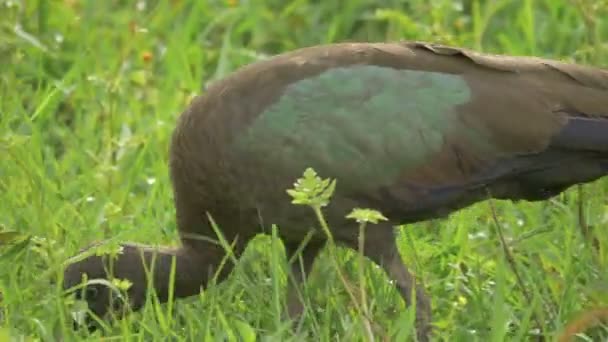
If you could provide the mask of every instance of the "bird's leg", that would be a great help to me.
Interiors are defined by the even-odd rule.
[[[311,271],[316,258],[323,245],[315,242],[310,242],[301,248],[301,252],[298,252],[299,244],[285,243],[286,250],[288,259],[294,259],[290,265],[291,276],[288,278],[287,301],[287,313],[290,319],[294,320],[298,319],[303,311],[304,307],[297,290],[297,285],[304,284],[307,276]]]
[[[374,227],[375,234],[371,234],[366,238],[365,245],[365,255],[383,268],[390,278],[395,281],[396,288],[408,306],[412,304],[412,292],[415,288],[416,312],[416,325],[418,341],[429,341],[431,333],[431,310],[430,301],[421,285],[416,283],[415,277],[410,273],[407,267],[402,260],[396,245],[394,231],[392,227],[384,229],[375,229],[381,227]],[[389,232],[386,234],[376,234],[376,232]]]

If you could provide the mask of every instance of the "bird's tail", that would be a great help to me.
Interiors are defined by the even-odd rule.
[[[561,130],[554,136],[547,150],[538,154],[520,159],[521,165],[528,165],[522,169],[526,170],[516,176],[518,182],[523,189],[528,189],[523,197],[530,200],[545,199],[558,193],[575,184],[594,181],[608,174],[608,115],[569,115],[568,120]]]
[[[552,139],[551,146],[558,149],[568,150],[582,152],[592,152],[603,154],[608,158],[608,114],[592,116],[569,115],[568,121],[555,137]]]

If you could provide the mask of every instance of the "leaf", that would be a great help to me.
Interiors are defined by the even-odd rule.
[[[27,235],[16,231],[1,231],[0,234],[0,246],[2,245],[6,245],[15,243],[27,237]]]
[[[111,217],[119,215],[122,211],[122,208],[119,206],[111,202],[108,202],[104,207],[104,215],[107,217]]]
[[[130,77],[131,81],[137,85],[141,86],[145,86],[147,83],[147,76],[145,71],[143,70],[137,70],[132,73]]]
[[[132,282],[127,279],[122,279],[114,278],[116,279],[112,279],[112,284],[121,290],[126,291],[132,286]]]
[[[336,184],[336,180],[325,179],[321,179],[317,174],[315,170],[311,168],[307,168],[304,172],[302,177],[297,180],[294,185],[294,189],[288,189],[287,192],[293,199],[291,203],[299,205],[307,205],[317,207],[322,207],[328,204],[335,190]]]
[[[255,342],[256,340],[256,335],[254,330],[250,325],[239,320],[234,320],[233,322],[239,335],[244,342]]]
[[[15,331],[11,331],[10,328],[4,327],[0,327],[0,341],[35,341],[32,337],[18,333]]]
[[[359,223],[371,223],[376,224],[380,221],[384,221],[388,220],[381,212],[376,210],[364,208],[355,208],[345,217],[347,218],[356,220]]]
[[[101,245],[95,247],[95,255],[99,256],[106,255],[110,255],[114,256],[115,255],[122,254],[124,249],[124,247],[118,243],[114,242],[108,242]]]
[[[29,245],[31,241],[31,237],[27,236],[26,237],[12,246],[5,252],[1,254],[0,255],[0,260],[7,259],[15,256],[19,254],[26,249]]]

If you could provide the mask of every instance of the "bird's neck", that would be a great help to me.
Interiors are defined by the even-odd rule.
[[[225,254],[221,247],[209,246],[203,253],[187,247],[163,248],[156,248],[137,245],[135,253],[140,262],[130,264],[141,265],[137,271],[131,269],[131,275],[125,274],[127,279],[135,275],[139,281],[151,281],[148,275],[152,275],[152,284],[158,299],[161,303],[168,301],[170,291],[173,290],[173,299],[195,295],[206,286],[209,280],[214,277]],[[231,262],[222,264],[222,269],[218,276],[218,281],[224,278],[231,270]],[[134,297],[139,299],[132,305],[140,307],[145,299],[145,293],[137,293]],[[144,257],[146,269],[141,262],[140,255]],[[147,286],[139,288],[147,289]]]

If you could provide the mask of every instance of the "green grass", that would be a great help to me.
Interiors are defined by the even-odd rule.
[[[0,230],[0,340],[9,334],[16,340],[99,340],[100,331],[91,336],[71,331],[70,302],[62,297],[59,285],[60,264],[90,242],[108,238],[156,244],[174,244],[177,237],[167,165],[169,139],[176,117],[206,84],[246,64],[276,53],[314,44],[351,40],[376,41],[411,39],[443,42],[498,53],[535,55],[608,67],[608,2],[604,0],[497,0],[325,1],[303,0],[235,1],[146,1],[140,10],[135,1],[34,1],[0,0]],[[608,305],[608,182],[601,180],[583,187],[584,198],[576,187],[551,200],[540,203],[495,202],[497,214],[530,300],[524,295],[501,249],[489,202],[479,203],[446,219],[407,225],[399,236],[403,258],[424,281],[432,300],[438,339],[454,341],[482,341],[525,340],[533,338],[537,323],[551,341],[583,311]],[[340,340],[362,340],[365,332],[330,262],[319,262],[305,290],[312,314],[306,314],[301,329],[295,332],[279,316],[285,290],[284,256],[279,242],[264,235],[253,242],[230,279],[192,298],[167,305],[151,305],[111,327],[104,335],[108,340],[255,340]],[[411,315],[382,272],[367,263],[365,276],[370,308],[380,339],[402,340],[411,331]],[[349,277],[356,281],[359,268],[355,253],[338,254]],[[595,329],[596,335],[608,336],[607,327]]]

